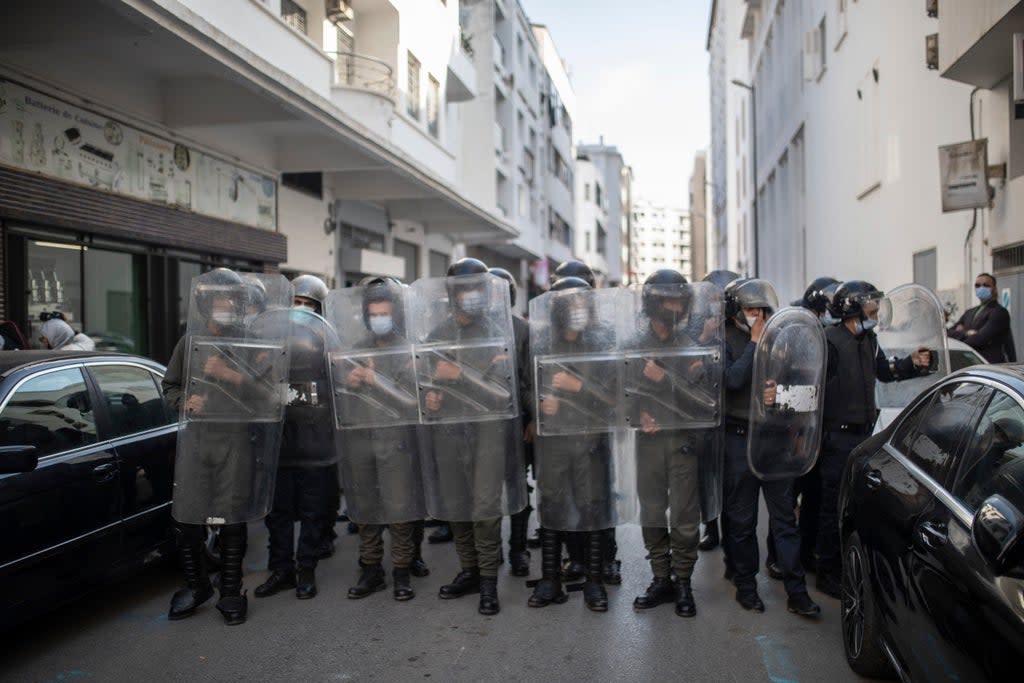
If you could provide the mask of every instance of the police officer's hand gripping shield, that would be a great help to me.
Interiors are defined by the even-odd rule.
[[[180,522],[194,524],[229,524],[259,520],[269,509],[280,444],[281,425],[288,394],[289,347],[287,343],[291,328],[288,316],[275,314],[290,307],[292,300],[291,284],[281,275],[245,275],[245,279],[227,269],[218,269],[193,279],[188,317],[185,383],[175,473],[173,517]]]
[[[802,308],[789,307],[776,312],[766,323],[755,352],[747,451],[749,464],[753,473],[764,481],[800,477],[812,468],[817,459],[821,437],[826,369],[826,344],[822,326],[814,314]]]

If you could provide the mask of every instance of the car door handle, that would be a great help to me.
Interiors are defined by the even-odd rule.
[[[917,531],[920,542],[926,547],[935,549],[944,545],[948,542],[948,534],[947,527],[943,524],[928,521],[919,525]]]
[[[96,481],[100,483],[104,483],[113,479],[117,474],[117,465],[113,463],[107,463],[98,466],[93,469],[93,476]]]
[[[870,469],[865,475],[865,485],[870,490],[875,490],[881,487],[883,482],[882,475],[880,471],[876,469]]]

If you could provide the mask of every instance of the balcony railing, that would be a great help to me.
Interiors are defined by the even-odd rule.
[[[334,80],[334,86],[354,88],[364,90],[378,94],[393,100],[395,96],[395,83],[392,66],[382,60],[369,56],[345,52],[327,52],[335,59]]]

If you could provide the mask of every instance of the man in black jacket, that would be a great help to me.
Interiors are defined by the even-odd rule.
[[[987,273],[982,273],[975,278],[975,292],[981,304],[964,313],[954,326],[948,332],[949,337],[962,341],[978,351],[989,363],[1016,362],[1016,356],[1009,312],[998,301],[995,277]]]
[[[821,504],[816,548],[817,562],[817,588],[827,595],[838,599],[840,595],[841,564],[838,527],[838,499],[840,482],[850,452],[872,434],[878,411],[875,398],[876,380],[891,382],[920,376],[929,372],[930,354],[927,348],[920,348],[904,359],[886,358],[873,331],[878,321],[879,303],[885,294],[869,283],[857,280],[845,282],[837,289],[831,306],[832,315],[843,322],[826,329],[828,371],[825,392],[823,439],[818,464],[821,480]]]

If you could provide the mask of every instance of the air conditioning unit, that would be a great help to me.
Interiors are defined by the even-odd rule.
[[[939,69],[939,36],[937,32],[926,36],[926,65],[929,70],[935,70]]]
[[[931,18],[938,18],[938,0],[925,0],[927,16]]]
[[[327,20],[333,24],[337,24],[348,21],[354,20],[354,13],[349,3],[345,0],[325,0],[325,12]]]

